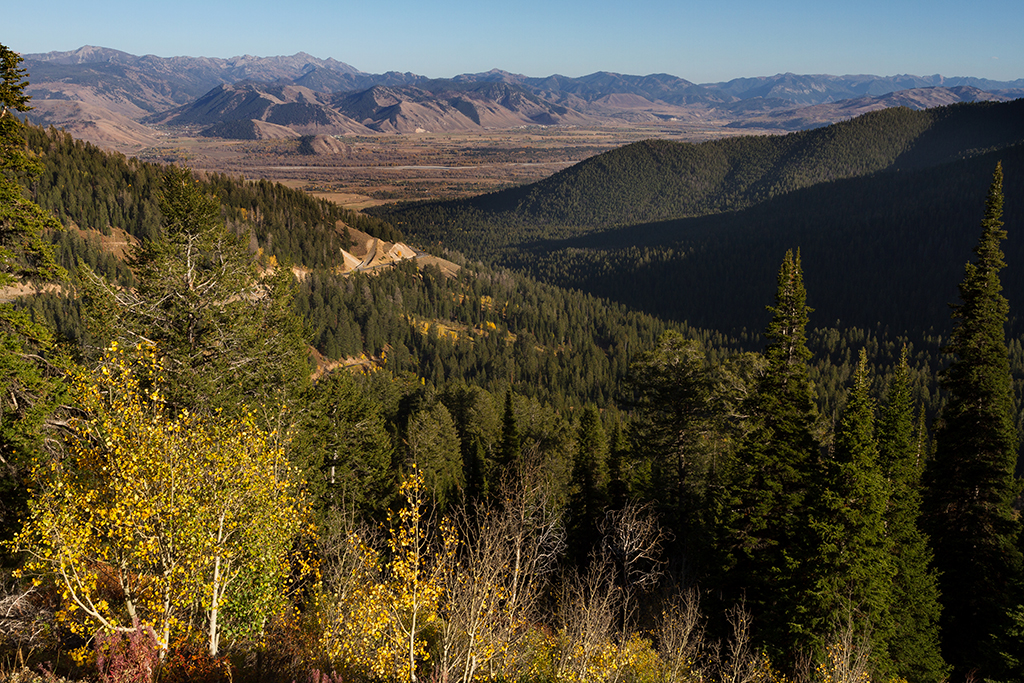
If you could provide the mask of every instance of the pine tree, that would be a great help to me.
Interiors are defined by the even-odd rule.
[[[943,653],[958,678],[971,675],[987,678],[1003,675],[1006,666],[997,653],[996,638],[1005,625],[1006,609],[1015,603],[1014,588],[1021,575],[1022,559],[1017,543],[1021,525],[1013,508],[1017,487],[1014,475],[1018,454],[1018,439],[1014,424],[1014,404],[1004,328],[1010,307],[1002,292],[999,272],[1005,265],[999,242],[1007,236],[1002,227],[1002,166],[997,165],[989,191],[975,261],[967,264],[960,288],[961,303],[953,307],[954,328],[946,350],[955,359],[941,375],[941,383],[949,398],[936,431],[936,454],[928,466],[926,499],[927,529],[931,536],[944,604],[942,623]]]
[[[808,593],[812,538],[805,506],[812,471],[819,461],[818,414],[807,363],[811,355],[805,344],[805,328],[809,318],[799,253],[787,252],[779,273],[775,307],[768,307],[773,316],[766,332],[769,343],[765,351],[767,365],[747,408],[754,424],[732,461],[723,497],[723,543],[726,547],[721,588],[727,601],[737,603],[742,599],[753,618],[752,634],[783,666],[791,666],[809,648],[813,634],[812,606]]]
[[[940,653],[939,622],[941,611],[937,578],[927,537],[921,529],[921,482],[927,437],[923,423],[916,427],[906,347],[904,347],[898,368],[889,386],[878,426],[879,462],[890,489],[886,514],[888,552],[892,555],[895,573],[892,579],[889,608],[891,618],[885,636],[893,674],[913,683],[936,683],[946,678],[949,671]]]

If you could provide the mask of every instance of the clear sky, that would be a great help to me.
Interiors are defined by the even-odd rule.
[[[173,0],[167,3],[144,0],[23,0],[5,5],[0,24],[0,43],[20,53],[72,50],[90,44],[140,55],[229,57],[246,54],[261,56],[290,55],[302,51],[320,58],[335,58],[365,72],[409,71],[433,78],[498,69],[534,76],[580,76],[602,70],[628,74],[668,73],[699,83],[784,73],[974,76],[999,80],[1024,79],[1024,3],[1019,0],[845,0],[630,0],[574,2],[559,0],[260,0]]]

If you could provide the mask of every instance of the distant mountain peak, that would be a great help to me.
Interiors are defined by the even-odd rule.
[[[485,72],[473,73],[466,73],[455,76],[452,80],[459,83],[466,82],[492,82],[519,83],[527,78],[521,74],[517,74],[496,68],[493,68]]]
[[[52,51],[47,53],[29,54],[22,55],[23,59],[30,60],[68,64],[105,63],[113,61],[126,61],[137,58],[129,53],[102,47],[88,45],[69,51]]]
[[[31,80],[29,91],[38,103],[89,102],[94,117],[104,110],[134,120],[168,120],[185,114],[215,123],[198,110],[216,100],[217,109],[236,118],[219,120],[262,120],[261,134],[280,134],[271,124],[307,126],[317,122],[346,132],[361,131],[362,121],[382,132],[538,125],[593,122],[715,120],[723,124],[794,130],[848,117],[857,107],[895,107],[898,96],[883,101],[859,102],[864,98],[878,98],[901,91],[937,87],[972,87],[1006,98],[1024,96],[1024,81],[998,82],[974,78],[933,76],[803,75],[790,72],[700,85],[667,73],[632,75],[603,70],[580,77],[562,76],[530,77],[497,68],[441,80],[398,70],[374,75],[333,59],[320,59],[302,51],[289,56],[260,57],[248,54],[229,58],[136,56],[118,50],[87,45],[72,51],[24,55]],[[978,95],[949,92],[906,95],[914,101],[938,103],[982,98]],[[219,86],[251,86],[260,92],[242,110]],[[795,109],[836,104],[845,110],[793,115]],[[279,90],[287,86],[306,88],[302,98]],[[49,123],[68,124],[54,114]],[[347,124],[336,116],[352,118]]]

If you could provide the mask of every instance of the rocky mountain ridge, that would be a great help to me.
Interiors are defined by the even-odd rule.
[[[301,52],[291,56],[261,57],[246,55],[229,58],[137,56],[106,48],[87,46],[74,51],[24,55],[35,110],[30,117],[35,123],[63,126],[77,136],[102,141],[104,136],[128,136],[144,144],[157,133],[151,126],[191,126],[206,135],[242,139],[320,134],[335,135],[461,131],[539,125],[574,125],[710,120],[733,126],[793,130],[819,126],[879,108],[902,105],[916,108],[983,99],[1013,99],[1024,95],[1024,80],[997,82],[965,77],[778,74],[770,77],[740,78],[720,83],[697,84],[671,74],[628,75],[602,71],[580,77],[531,77],[499,70],[435,80],[406,71],[372,75],[335,59],[321,59]]]
[[[543,101],[518,87],[505,84],[487,84],[471,89],[430,91],[413,86],[378,85],[366,90],[331,95],[296,85],[270,85],[247,82],[243,84],[218,86],[193,103],[142,119],[143,123],[174,126],[196,126],[203,129],[203,134],[237,138],[264,137],[261,126],[239,127],[237,122],[260,122],[286,127],[298,135],[322,134],[331,135],[397,133],[412,133],[428,131],[469,130],[476,128],[507,128],[516,126],[594,123],[590,118],[565,107]]]

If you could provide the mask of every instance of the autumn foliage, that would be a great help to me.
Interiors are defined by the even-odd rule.
[[[165,378],[153,347],[124,350],[114,345],[94,371],[80,370],[71,382],[79,416],[71,422],[65,457],[39,465],[29,519],[15,544],[29,555],[21,574],[56,581],[62,598],[58,621],[85,637],[97,632],[132,632],[138,623],[153,630],[161,653],[166,653],[171,642],[189,632],[202,630],[211,655],[216,655],[222,636],[257,638],[267,619],[283,606],[282,585],[286,577],[288,551],[303,522],[300,494],[280,447],[248,417],[224,420],[187,413],[170,414],[164,406],[161,388]]]

